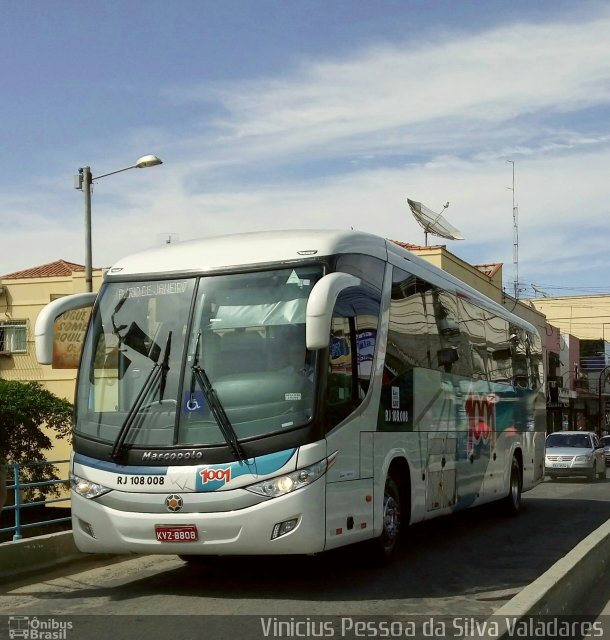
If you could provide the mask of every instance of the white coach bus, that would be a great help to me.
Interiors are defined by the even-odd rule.
[[[83,348],[77,383],[71,469],[73,531],[78,548],[85,552],[178,554],[187,561],[201,555],[310,554],[366,540],[372,554],[387,560],[406,525],[499,499],[513,515],[521,509],[521,494],[543,479],[545,423],[541,340],[534,327],[467,285],[386,239],[355,231],[280,231],[231,235],[171,245],[126,257],[109,269],[99,294],[78,294],[53,301],[42,311],[35,327],[39,362],[52,363],[54,321],[64,312],[94,304]]]

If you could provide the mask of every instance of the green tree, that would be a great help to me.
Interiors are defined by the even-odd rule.
[[[58,397],[44,388],[37,382],[25,382],[0,380],[0,464],[33,462],[44,458],[43,451],[48,450],[52,447],[52,441],[43,431],[41,427],[46,426],[55,432],[58,438],[70,437],[70,431],[73,409],[71,403],[64,399]],[[58,478],[57,470],[53,467],[39,465],[23,467],[21,477],[22,482],[35,482]],[[57,494],[57,490],[52,485],[29,490],[27,499],[37,499],[48,494]]]

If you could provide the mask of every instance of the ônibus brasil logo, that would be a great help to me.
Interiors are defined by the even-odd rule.
[[[58,620],[54,618],[49,618],[41,619],[36,616],[9,616],[8,621],[9,637],[11,640],[21,638],[25,640],[67,640],[67,631],[73,629],[73,623],[69,621]]]

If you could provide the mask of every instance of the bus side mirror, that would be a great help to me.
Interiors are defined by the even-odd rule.
[[[359,278],[343,272],[335,272],[325,276],[315,284],[308,299],[306,311],[306,349],[313,351],[325,348],[329,345],[332,314],[338,295],[344,290],[350,287],[360,286],[361,282]]]
[[[41,364],[53,364],[54,325],[59,316],[69,311],[92,306],[94,304],[97,294],[95,293],[80,293],[66,296],[56,299],[44,307],[37,317],[35,325],[35,344],[37,361]]]

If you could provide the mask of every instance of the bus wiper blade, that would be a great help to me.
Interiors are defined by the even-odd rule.
[[[123,329],[128,325],[121,325],[117,327],[115,323],[115,317],[126,301],[130,294],[128,288],[115,307],[111,315],[111,321],[113,332],[119,339],[119,346],[122,342],[120,332]]]
[[[167,374],[170,369],[168,362],[171,350],[171,345],[172,331],[169,331],[165,349],[164,357],[161,365],[159,399],[160,403],[163,399],[167,378]]]
[[[201,337],[201,332],[199,332],[197,337],[193,361],[192,370],[190,389],[190,400],[192,401],[194,397],[195,385],[195,368],[199,366],[199,353]]]
[[[137,415],[151,389],[160,381],[160,395],[159,402],[162,401],[166,380],[167,373],[170,368],[168,364],[169,356],[171,349],[171,339],[172,333],[170,330],[166,344],[164,356],[162,364],[155,363],[144,382],[134,402],[130,408],[120,429],[111,453],[111,457],[115,459],[119,457],[123,449],[126,438],[134,423]]]
[[[221,432],[225,440],[230,447],[235,457],[245,462],[246,458],[233,427],[204,369],[200,368],[197,357],[192,367],[194,376],[204,394]]]
[[[161,374],[161,366],[157,363],[155,363],[144,382],[134,402],[130,408],[121,426],[111,453],[111,457],[115,459],[119,457],[125,442],[126,437],[130,430],[138,412],[150,390],[157,382]]]

